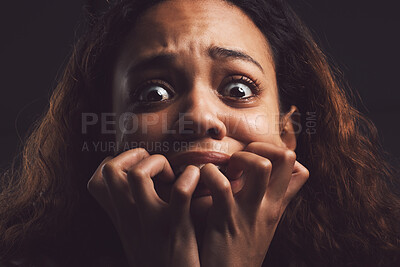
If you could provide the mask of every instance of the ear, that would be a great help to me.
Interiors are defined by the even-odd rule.
[[[280,126],[280,135],[281,139],[289,149],[294,151],[296,147],[297,143],[297,138],[298,132],[300,128],[299,126],[301,125],[300,118],[300,114],[296,106],[291,106],[291,108],[289,112],[282,117]]]

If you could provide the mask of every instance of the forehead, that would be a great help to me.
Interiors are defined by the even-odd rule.
[[[121,52],[120,61],[132,60],[139,57],[143,57],[163,52],[186,53],[193,56],[202,54],[209,48],[214,46],[223,47],[244,51],[251,56],[257,57],[261,63],[272,65],[272,59],[268,43],[265,37],[246,14],[236,6],[222,1],[208,0],[193,1],[193,0],[175,0],[163,2],[147,10],[139,19],[129,34]]]

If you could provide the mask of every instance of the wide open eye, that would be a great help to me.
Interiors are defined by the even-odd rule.
[[[224,97],[225,96],[233,98],[240,98],[242,99],[251,97],[254,95],[252,90],[250,87],[243,83],[239,82],[232,82],[234,83],[230,83],[224,87],[221,93]]]
[[[146,89],[139,95],[139,99],[140,101],[149,102],[155,102],[168,100],[171,97],[168,91],[163,88],[159,86],[153,86]]]
[[[160,83],[149,82],[149,83],[142,86],[141,87],[138,94],[138,98],[137,99],[141,102],[160,102],[165,101],[171,99],[174,95],[172,91],[165,85]]]
[[[225,84],[222,88],[219,93],[221,95],[230,99],[237,100],[246,100],[253,97],[257,95],[260,90],[259,89],[259,84],[248,77],[242,76],[240,78],[236,77],[230,77],[230,81],[226,83]]]

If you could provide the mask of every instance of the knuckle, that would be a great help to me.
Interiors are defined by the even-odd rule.
[[[138,168],[134,168],[130,170],[129,169],[128,175],[130,178],[137,181],[142,179],[142,178],[146,176],[146,172],[142,169]]]
[[[99,191],[104,190],[105,185],[103,181],[100,179],[102,179],[99,175],[95,174],[88,182],[86,186],[88,191],[93,195],[97,194]]]
[[[134,152],[141,154],[143,153],[144,154],[148,154],[147,150],[144,148],[136,148],[135,147]]]
[[[87,190],[90,192],[94,192],[96,187],[96,185],[94,183],[93,178],[92,178],[88,181],[87,186]]]
[[[104,164],[101,171],[104,178],[106,178],[110,176],[112,177],[116,175],[118,173],[117,168],[114,163],[110,162],[108,162]]]
[[[191,195],[190,191],[186,188],[182,186],[175,186],[174,188],[173,186],[172,192],[173,196],[177,199],[181,201],[185,201],[185,202],[191,199]]]
[[[304,179],[308,179],[310,175],[309,170],[307,168],[303,168],[301,172],[301,174]]]
[[[284,148],[280,148],[278,153],[277,156],[277,160],[283,162],[292,162],[294,163],[296,159],[296,153],[293,151],[289,149]]]
[[[270,160],[266,158],[262,158],[264,159],[260,159],[257,163],[257,171],[264,175],[269,175],[272,170],[272,164]]]
[[[296,159],[296,153],[293,151],[289,149],[285,150],[284,150],[282,157],[285,160],[283,161],[294,162]]]
[[[133,156],[132,157],[133,159],[134,157],[137,161],[143,158],[150,156],[146,149],[142,148],[134,148],[124,153],[128,153]]]
[[[229,181],[226,179],[223,181],[222,181],[218,187],[218,192],[221,194],[225,195],[230,194],[231,190],[231,186]]]
[[[166,157],[164,155],[160,154],[156,154],[152,156],[162,159],[166,159]]]
[[[281,215],[280,208],[275,208],[271,210],[269,214],[269,221],[271,224],[275,224],[279,222],[281,217]]]
[[[167,161],[166,157],[163,155],[159,154],[155,154],[150,156],[153,160],[157,160],[161,162],[163,161]]]

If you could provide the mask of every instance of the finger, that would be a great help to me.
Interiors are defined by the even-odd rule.
[[[228,165],[228,170],[227,172],[228,178],[231,173],[242,173],[240,179],[244,179],[244,185],[241,191],[237,195],[238,202],[247,206],[254,207],[261,202],[266,192],[267,185],[271,175],[272,165],[270,161],[266,158],[250,152],[240,151],[232,155]]]
[[[120,154],[109,161],[109,164],[113,164],[124,172],[127,173],[130,168],[134,165],[141,161],[143,159],[150,156],[148,152],[143,148],[134,148],[136,149],[131,149]]]
[[[279,147],[275,145],[268,143],[257,142],[253,142],[246,147],[245,150],[246,151],[252,152],[261,156],[269,159],[272,163],[272,168],[271,177],[269,181],[266,195],[268,200],[274,202],[278,202],[282,201],[286,192],[291,176],[296,157],[295,153],[291,150]]]
[[[190,213],[190,205],[193,194],[200,178],[200,168],[189,164],[174,185],[171,196],[170,207],[172,215],[171,226],[171,242],[172,262],[176,262],[176,266],[184,266],[177,263],[183,260],[181,251],[197,251],[197,245],[193,223],[192,224]],[[192,266],[198,266],[197,264]]]
[[[139,210],[143,211],[146,209],[152,209],[160,207],[160,205],[165,204],[165,203],[158,195],[155,190],[154,185],[153,178],[157,177],[159,179],[172,183],[175,179],[175,177],[171,167],[167,159],[164,156],[156,154],[148,157],[136,164],[129,170],[127,175],[129,186],[133,195],[134,199],[138,205]]]
[[[205,183],[204,184],[208,187],[211,192],[213,202],[213,206],[218,213],[225,214],[229,214],[232,208],[234,203],[234,199],[230,183],[228,179],[224,176],[214,164],[208,162],[200,171],[200,181]]]
[[[170,206],[177,216],[173,217],[177,217],[179,213],[185,213],[189,214],[190,208],[191,199],[198,183],[200,179],[200,169],[197,167],[192,165],[188,165],[184,171],[178,178],[174,184],[171,195]]]
[[[143,159],[149,156],[148,152],[143,148],[139,148],[126,151],[115,157],[111,159],[103,165],[102,169],[102,176],[106,184],[110,194],[115,207],[121,210],[131,209],[134,202],[129,186],[127,179],[127,172],[131,167],[139,162]]]
[[[291,200],[298,192],[308,179],[309,177],[309,172],[307,168],[306,168],[301,164],[297,161],[296,160],[294,167],[294,168],[291,179],[288,186],[286,193],[285,192],[284,203],[286,205],[288,205]]]
[[[106,184],[102,176],[101,170],[106,162],[107,162],[113,158],[111,157],[106,157],[101,163],[98,167],[93,175],[89,180],[87,184],[87,188],[89,192],[101,206],[109,215],[110,217],[114,217],[114,211],[111,198]]]

